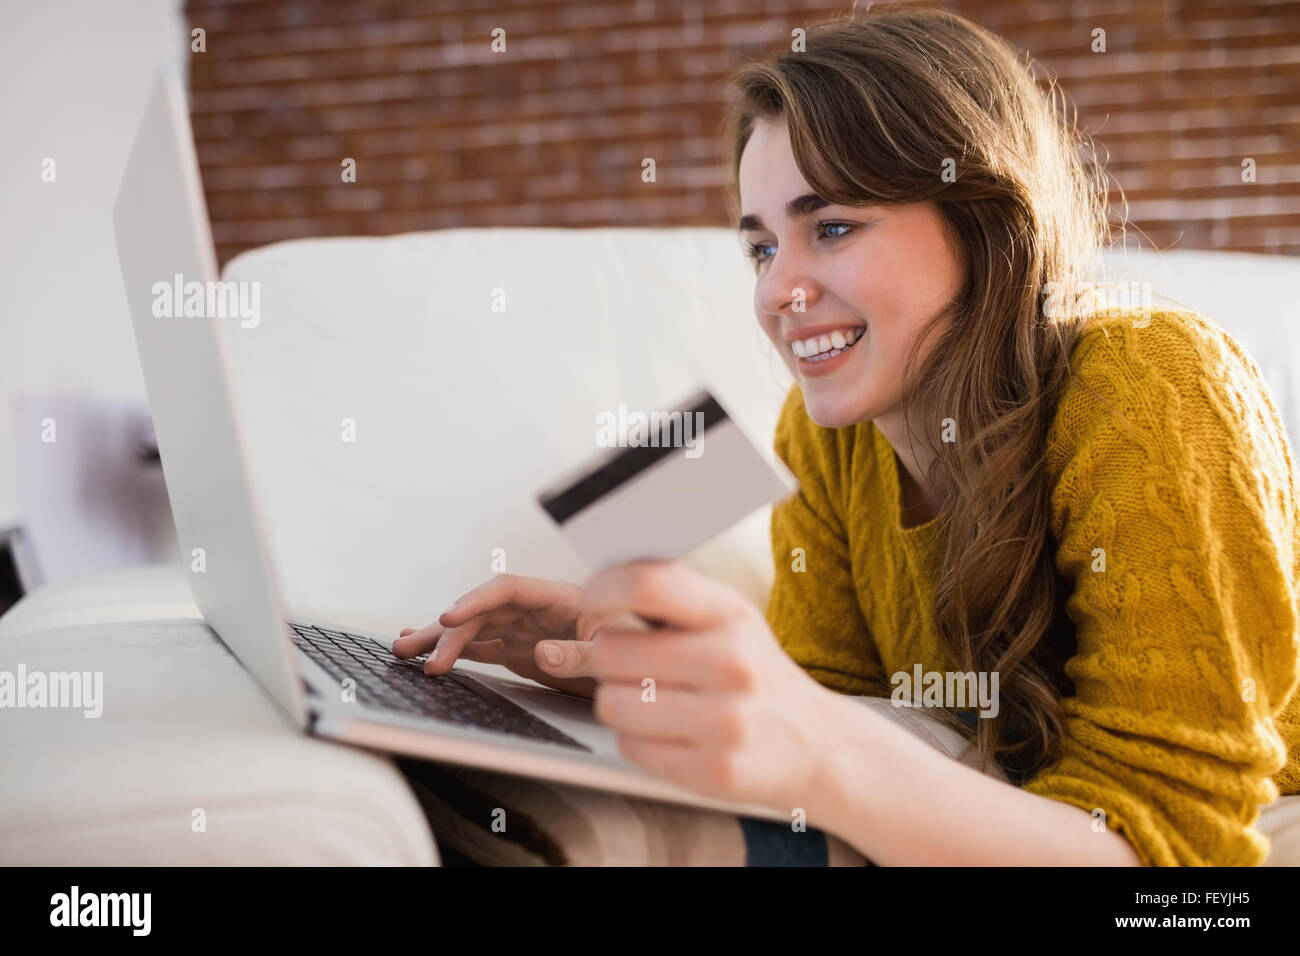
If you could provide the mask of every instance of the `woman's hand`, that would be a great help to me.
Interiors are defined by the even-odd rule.
[[[838,695],[817,683],[783,651],[760,612],[735,590],[671,562],[633,562],[597,574],[573,600],[585,615],[657,621],[655,628],[607,625],[594,643],[580,647],[560,637],[537,647],[540,655],[552,643],[562,651],[563,662],[548,669],[553,676],[589,676],[600,682],[594,696],[596,717],[618,733],[618,747],[628,760],[690,789],[723,799],[766,805],[788,812],[813,803],[844,725],[844,709]]]
[[[581,589],[575,584],[501,573],[463,595],[433,623],[420,629],[404,628],[391,650],[400,659],[432,652],[424,667],[426,674],[445,674],[459,657],[504,666],[516,674],[555,689],[591,698],[597,681],[578,672],[555,677],[537,647],[538,641],[584,642],[577,652],[585,651],[604,621],[636,627],[636,619],[618,613],[594,616],[583,612],[579,605]]]

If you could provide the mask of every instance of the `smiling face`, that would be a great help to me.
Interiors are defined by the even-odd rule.
[[[800,385],[809,417],[819,425],[834,428],[873,420],[897,447],[901,421],[902,370],[908,353],[924,324],[956,297],[962,282],[961,265],[948,243],[943,216],[934,202],[884,206],[844,206],[824,203],[808,186],[796,164],[784,118],[759,121],[745,147],[739,169],[742,237],[753,250],[758,267],[754,301],[757,319]],[[802,290],[803,311],[795,311],[798,290]]]

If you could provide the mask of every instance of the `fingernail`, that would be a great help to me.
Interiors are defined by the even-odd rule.
[[[557,666],[561,664],[563,660],[563,654],[559,647],[552,643],[544,643],[542,645],[544,655],[549,665],[553,666]]]
[[[455,602],[445,610],[441,614],[440,616],[448,614],[452,612],[456,609],[458,602]]]

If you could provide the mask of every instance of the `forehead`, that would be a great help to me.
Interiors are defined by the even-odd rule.
[[[738,173],[738,185],[743,213],[758,213],[768,220],[774,219],[781,211],[780,207],[789,199],[810,191],[794,159],[785,122],[782,118],[758,120],[743,151]]]

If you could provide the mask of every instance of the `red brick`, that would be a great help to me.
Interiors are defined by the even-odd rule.
[[[377,234],[459,226],[728,225],[729,155],[721,136],[728,74],[745,59],[788,46],[792,27],[848,15],[846,5],[785,0],[715,0],[696,6],[648,0],[511,0],[486,6],[464,0],[321,0],[306,4],[261,0],[190,0],[187,19],[207,30],[208,53],[191,55],[192,119],[220,259],[274,240],[314,235]],[[945,5],[993,29],[1036,60],[1044,76],[1056,76],[1130,203],[1130,231],[1159,246],[1226,248],[1296,255],[1300,248],[1300,3],[1194,1],[1142,6],[1123,0],[953,0]],[[1257,160],[1257,183],[1240,183],[1240,161],[1247,155]],[[490,32],[497,25],[507,30],[507,53],[490,52]],[[1107,53],[1089,52],[1094,27],[1107,29]],[[357,160],[357,183],[340,182],[342,158]],[[656,159],[657,183],[641,183],[641,160]]]

